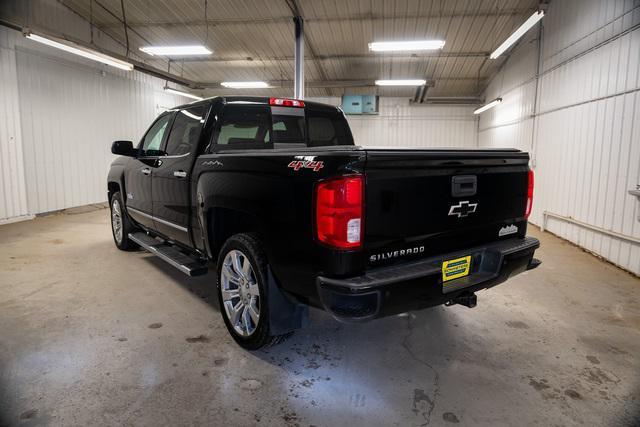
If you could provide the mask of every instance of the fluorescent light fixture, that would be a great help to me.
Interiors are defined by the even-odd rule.
[[[188,117],[199,121],[204,122],[201,116],[196,116],[198,115],[193,114],[186,110],[181,110],[180,112]]]
[[[378,42],[373,42],[368,44],[369,50],[378,52],[393,51],[408,51],[431,50],[435,50],[442,49],[445,43],[443,40],[419,40],[415,41],[400,41]]]
[[[201,100],[205,98],[198,96],[190,93],[175,89],[165,86],[163,91],[174,94],[197,100]]]
[[[200,45],[190,45],[188,46],[151,46],[141,47],[140,50],[152,56],[156,55],[167,56],[186,56],[205,55],[209,55],[213,52],[204,46]]]
[[[544,10],[540,10],[535,12],[532,16],[504,41],[495,51],[490,54],[490,59],[496,59],[517,41],[532,27],[540,20],[544,17]]]
[[[411,79],[407,80],[375,80],[375,84],[379,86],[421,86],[426,84],[426,80],[418,79]]]
[[[51,38],[40,36],[32,33],[28,33],[25,38],[68,52],[108,65],[124,70],[131,71],[135,67],[131,64],[103,54],[99,52],[88,49],[74,43],[67,41],[57,41]]]
[[[249,88],[267,88],[271,87],[265,82],[261,81],[242,81],[238,82],[222,82],[221,85],[228,88],[240,89]]]
[[[496,98],[494,100],[479,108],[474,111],[473,114],[479,114],[485,111],[494,107],[500,103],[502,102],[502,98]]]

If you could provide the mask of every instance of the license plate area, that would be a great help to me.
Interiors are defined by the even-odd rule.
[[[443,283],[456,279],[463,277],[468,276],[471,268],[471,255],[461,257],[449,260],[443,261],[442,266],[442,279]]]

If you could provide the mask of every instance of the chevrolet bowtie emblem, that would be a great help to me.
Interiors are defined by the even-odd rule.
[[[471,203],[468,201],[461,201],[459,204],[451,206],[448,215],[451,216],[456,216],[459,218],[466,217],[472,213],[476,212],[477,207],[477,203]]]

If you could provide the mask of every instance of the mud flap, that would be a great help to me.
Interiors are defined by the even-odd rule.
[[[270,331],[271,335],[281,335],[305,327],[309,325],[309,310],[308,306],[295,302],[282,291],[278,285],[272,273],[271,269],[267,266],[268,282],[268,294]]]

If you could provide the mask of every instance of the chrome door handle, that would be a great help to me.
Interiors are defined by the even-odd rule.
[[[173,176],[176,177],[181,178],[185,178],[187,175],[186,171],[178,170],[173,172]]]
[[[151,174],[151,169],[149,168],[144,168],[140,170],[144,175],[148,175],[147,176]]]

